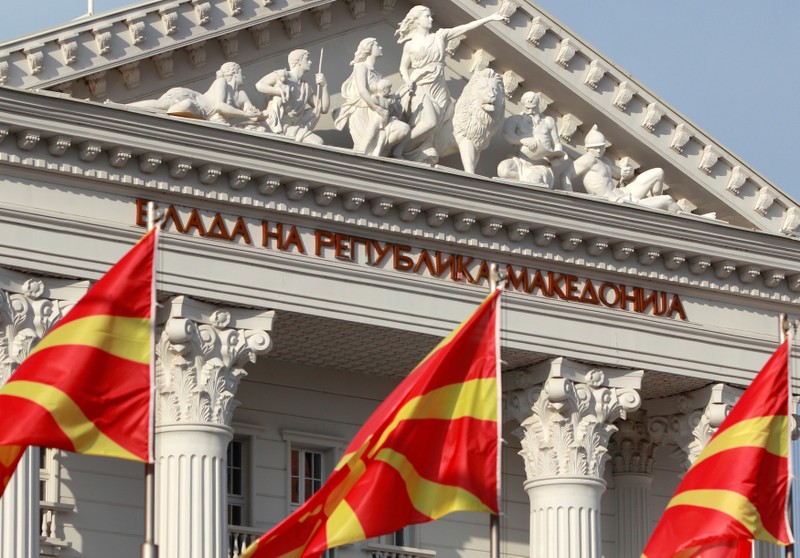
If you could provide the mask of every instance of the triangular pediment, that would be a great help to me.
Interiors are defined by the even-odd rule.
[[[384,51],[375,68],[398,88],[403,81],[398,71],[402,51],[393,34],[412,4],[401,0],[168,0],[147,2],[69,24],[0,45],[0,83],[10,87],[58,91],[76,98],[122,105],[158,97],[174,86],[205,92],[223,62],[236,61],[245,74],[245,90],[255,106],[263,109],[268,99],[253,86],[262,76],[287,66],[287,53],[301,47],[310,51],[315,71],[324,50],[322,69],[330,86],[332,111],[322,116],[315,130],[327,145],[349,149],[353,143],[347,131],[334,127],[335,110],[341,105],[340,89],[351,70],[350,61],[361,38],[376,37]],[[468,32],[462,39],[449,42],[445,73],[452,97],[458,98],[472,73],[488,66],[502,76],[506,93],[505,116],[520,113],[524,91],[542,92],[541,108],[557,122],[562,145],[573,160],[583,154],[584,138],[594,124],[606,136],[608,158],[618,162],[625,159],[640,172],[661,167],[670,196],[697,215],[715,215],[717,220],[744,228],[794,236],[800,227],[800,212],[797,203],[639,83],[529,1],[515,0],[516,10],[506,22],[494,22]],[[490,15],[498,9],[497,1],[449,0],[434,4],[434,28],[453,27]],[[513,154],[514,148],[498,132],[482,155],[475,174],[495,178],[498,164]],[[442,165],[462,168],[457,155],[442,159]],[[575,195],[582,196],[581,183],[575,182]]]

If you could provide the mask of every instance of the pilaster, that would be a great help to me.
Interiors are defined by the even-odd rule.
[[[554,558],[600,558],[601,552],[600,505],[606,485],[603,476],[608,454],[609,436],[618,429],[612,423],[638,408],[642,401],[638,393],[643,371],[608,369],[576,362],[560,357],[544,362],[516,375],[515,385],[506,398],[508,415],[521,422],[518,432],[522,441],[521,455],[524,459],[527,480],[524,485],[531,502],[530,533],[530,555]]]
[[[15,370],[28,355],[32,349],[76,300],[85,293],[88,283],[51,279],[44,280],[13,271],[0,268],[0,386],[6,383]],[[39,448],[32,447],[26,451],[0,501],[0,558],[38,558],[40,554],[40,519],[39,502],[42,497],[39,493]],[[58,540],[58,521],[47,522],[54,532],[48,532],[43,545],[50,551],[56,552],[64,546]]]
[[[180,295],[164,306],[163,327],[156,345],[157,404],[156,409],[156,512],[157,516],[156,539],[161,554],[175,558],[216,558],[227,554],[226,522],[226,448],[232,437],[231,420],[237,402],[235,398],[240,380],[247,374],[243,367],[271,349],[270,332],[274,313],[250,310],[218,308]]]

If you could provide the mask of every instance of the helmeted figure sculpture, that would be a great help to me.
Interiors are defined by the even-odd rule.
[[[667,189],[663,182],[664,174],[662,169],[656,168],[645,171],[628,182],[634,176],[634,169],[628,165],[620,168],[612,163],[605,157],[606,143],[604,135],[600,133],[595,125],[586,135],[584,143],[587,152],[574,161],[571,168],[564,177],[569,183],[574,177],[582,177],[586,192],[618,203],[629,202],[677,213],[683,211],[671,196],[662,193]],[[620,181],[615,185],[615,178]]]
[[[315,77],[316,91],[314,86],[302,77],[311,69],[310,53],[302,48],[289,52],[288,59],[289,68],[277,70],[266,75],[256,83],[256,89],[269,97],[265,111],[266,121],[270,131],[287,136],[301,142],[322,145],[324,140],[313,132],[321,115],[329,111],[330,99],[326,81],[323,73],[317,73]]]

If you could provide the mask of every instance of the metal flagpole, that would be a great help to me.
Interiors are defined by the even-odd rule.
[[[154,543],[155,520],[155,465],[154,461],[155,429],[155,414],[154,410],[155,400],[153,396],[153,380],[151,371],[151,414],[150,437],[151,442],[150,459],[145,465],[145,539],[141,549],[141,558],[158,558],[158,546]],[[147,230],[150,231],[154,229],[159,218],[156,204],[148,201],[147,208]],[[155,283],[157,256],[157,237],[153,265],[153,302],[156,298]],[[155,328],[155,303],[153,303],[151,318],[152,328]],[[155,347],[151,345],[151,366],[154,365],[153,358]],[[155,336],[151,335],[151,344],[154,345]]]
[[[789,404],[789,412],[792,413],[792,379],[793,377],[791,361],[791,354],[793,338],[790,329],[788,318],[786,313],[781,313],[779,319],[780,339],[783,344],[788,338],[787,357],[787,364],[789,388],[788,390]],[[788,509],[787,511],[789,524],[794,528],[793,497],[793,493],[792,486],[794,477],[792,469],[793,465],[793,458],[791,448],[791,433],[789,443],[790,447],[789,456],[789,491],[787,505]],[[794,558],[794,545],[791,544],[786,547],[785,554],[785,558]]]
[[[94,14],[94,0],[88,0],[88,6],[87,15],[91,15],[90,16]]]
[[[499,558],[500,554],[500,516],[498,512],[498,515],[490,514],[490,558]],[[489,285],[490,293],[494,293],[498,286],[499,274],[497,264],[491,263],[489,273]],[[498,441],[498,501],[501,490],[499,482],[501,478],[502,464],[502,447],[499,439]],[[498,415],[502,410],[498,409]],[[498,343],[498,353],[499,351],[499,341]]]

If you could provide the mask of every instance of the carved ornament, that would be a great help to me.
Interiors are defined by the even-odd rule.
[[[765,186],[760,189],[754,205],[754,210],[758,213],[765,216],[777,198],[777,194],[774,189],[768,186]]]
[[[632,85],[628,81],[624,81],[619,84],[612,104],[617,108],[622,111],[626,109],[628,104],[638,92],[638,88]]]
[[[676,126],[671,142],[670,147],[678,153],[682,153],[685,146],[694,134],[693,130],[686,125],[681,123]]]
[[[559,50],[556,52],[555,62],[564,68],[567,68],[570,62],[577,52],[577,46],[571,38],[566,38],[561,41]]]
[[[797,235],[800,224],[800,210],[796,207],[790,207],[786,213],[780,231],[782,234],[793,235]]]
[[[257,356],[265,354],[271,349],[270,334],[274,313],[270,311],[256,314],[252,311],[219,309],[181,296],[170,301],[166,306],[165,324],[156,344],[157,421],[161,424],[192,422],[208,423],[230,426],[233,412],[237,404],[235,397],[241,378],[246,375],[244,367],[247,362],[255,362]]]
[[[270,37],[269,22],[266,22],[249,28],[256,46],[260,50],[266,47],[270,41]]]
[[[713,146],[709,145],[704,147],[702,156],[698,164],[699,169],[706,174],[711,174],[712,169],[719,159],[721,155],[717,149]]]
[[[736,401],[741,396],[742,390],[722,384],[717,384],[687,393],[661,399],[651,405],[649,412],[651,417],[648,421],[648,432],[656,444],[670,444],[676,446],[676,451],[672,455],[681,462],[681,467],[685,473],[708,443]]]
[[[638,393],[643,371],[625,370],[606,370],[560,357],[544,362],[516,375],[515,385],[503,400],[509,416],[520,422],[521,427],[517,432],[522,441],[522,451],[528,480],[562,476],[603,477],[605,463],[608,458],[609,437],[618,429],[613,422],[638,409],[642,401]]]
[[[656,125],[659,123],[663,116],[663,111],[658,103],[650,103],[647,107],[647,109],[641,125],[650,132],[654,132]]]
[[[87,290],[89,282],[82,282],[35,278],[8,270],[0,269],[0,387],[5,383],[23,360],[27,357],[34,346]]]
[[[639,411],[629,413],[627,419],[615,422],[618,431],[611,435],[609,447],[609,454],[611,458],[612,469],[615,474],[634,473],[651,475],[653,471],[654,453],[658,445],[653,439],[648,429],[646,411]]]
[[[740,165],[735,165],[732,170],[731,176],[726,187],[727,190],[737,195],[740,193],[741,188],[748,179],[749,178],[748,174],[744,171]]]
[[[60,38],[58,41],[64,61],[65,65],[71,65],[77,62],[77,55],[78,49],[77,38],[76,34],[71,36]]]
[[[590,64],[586,72],[584,80],[584,84],[592,89],[596,89],[600,81],[605,75],[608,70],[606,66],[599,60],[595,59]]]
[[[526,40],[535,46],[538,46],[540,41],[549,29],[548,25],[544,21],[540,16],[532,18],[528,33],[527,32]]]
[[[436,228],[440,227],[445,222],[449,215],[449,211],[447,208],[439,207],[434,207],[426,211],[426,220],[429,226]]]

